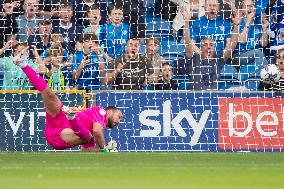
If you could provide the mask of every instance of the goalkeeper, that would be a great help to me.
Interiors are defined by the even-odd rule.
[[[31,67],[27,65],[27,47],[14,58],[14,63],[21,68],[26,75],[33,86],[41,93],[46,112],[46,119],[45,136],[48,143],[53,149],[60,150],[80,145],[82,151],[97,151],[108,152],[111,150],[106,145],[104,135],[104,131],[107,127],[112,129],[116,127],[121,120],[123,116],[121,111],[115,107],[110,107],[104,108],[96,106],[87,109],[81,108],[63,108],[62,102],[60,100],[48,87],[44,79],[35,72]],[[95,147],[97,142],[99,148]],[[110,146],[115,146],[115,143]]]

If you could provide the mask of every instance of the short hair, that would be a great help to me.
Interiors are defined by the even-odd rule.
[[[91,11],[96,10],[100,10],[100,7],[96,4],[92,5],[87,11],[86,14],[87,14]]]
[[[119,109],[117,107],[113,106],[109,106],[104,109],[106,110],[119,111]]]
[[[54,42],[59,42],[63,43],[64,42],[63,35],[60,33],[54,33],[52,34],[51,35],[51,41]]]
[[[63,56],[64,54],[64,52],[62,48],[52,48],[54,49],[49,49],[47,53],[47,57],[51,57],[50,56],[54,57]]]
[[[117,9],[122,10],[123,13],[123,7],[124,6],[114,3],[113,3],[109,6],[108,10],[108,14],[111,14],[111,11],[115,9]]]
[[[160,47],[161,44],[159,40],[158,39],[154,37],[151,37],[147,39],[147,44],[152,40],[153,40],[155,45],[159,45]]]
[[[69,8],[73,10],[74,8],[73,4],[67,1],[63,1],[59,6],[59,10],[62,9],[67,8],[68,9]]]
[[[168,62],[164,62],[162,65],[162,67],[167,66],[171,66],[171,67],[173,66],[169,63]]]
[[[99,41],[97,36],[95,35],[97,34],[89,33],[84,33],[86,34],[82,34],[79,39],[78,42],[83,43],[83,42],[92,40],[95,41]]]
[[[16,50],[18,47],[23,46],[28,47],[28,44],[26,43],[18,43],[14,45],[13,50]]]

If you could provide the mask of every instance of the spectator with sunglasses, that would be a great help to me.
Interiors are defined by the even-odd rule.
[[[272,84],[266,84],[262,82],[261,82],[259,86],[259,90],[280,92],[283,90],[284,90],[284,48],[278,50],[276,57],[276,64],[279,68],[281,73],[281,76],[279,82]]]

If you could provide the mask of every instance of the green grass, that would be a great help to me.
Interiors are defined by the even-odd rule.
[[[20,153],[0,153],[0,189],[7,189],[86,189],[90,188],[107,189],[156,189],[154,188],[169,189],[182,188],[187,189],[192,188],[225,189],[244,188],[251,189],[284,188],[284,153],[112,153],[108,154],[104,153],[60,153],[56,152],[46,153]]]

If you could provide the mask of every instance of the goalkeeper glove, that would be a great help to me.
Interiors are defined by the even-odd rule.
[[[110,150],[106,147],[104,148],[103,148],[99,151],[104,152],[110,152]]]

